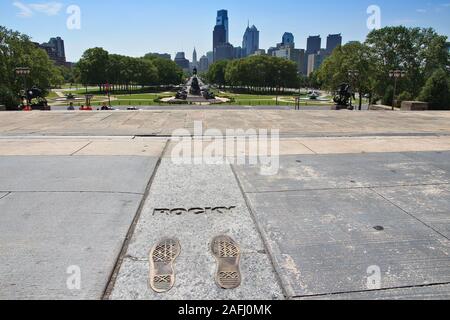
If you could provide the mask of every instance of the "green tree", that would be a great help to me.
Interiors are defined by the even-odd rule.
[[[109,53],[102,48],[93,48],[85,51],[80,60],[77,64],[77,67],[80,73],[80,77],[83,85],[87,86],[90,85],[98,85],[101,91],[104,84],[106,84],[108,76]]]
[[[370,48],[371,60],[377,65],[373,73],[376,95],[383,96],[388,86],[392,85],[393,80],[389,78],[389,70],[400,69],[406,72],[406,77],[401,79],[398,83],[397,92],[409,92],[412,96],[417,97],[425,83],[426,79],[432,75],[436,69],[440,68],[445,69],[449,64],[449,56],[445,48],[446,37],[438,35],[433,29],[407,28],[403,26],[387,27],[370,32],[365,43]]]
[[[158,73],[158,80],[159,78],[158,84],[163,85],[177,85],[181,83],[183,79],[183,71],[175,62],[168,59],[161,58],[154,55],[149,54],[144,57],[144,59],[151,61],[156,68]]]
[[[223,61],[218,61],[212,64],[209,68],[207,75],[207,80],[211,83],[219,86],[220,87],[224,86],[226,84],[225,77],[226,69],[228,65],[229,61],[225,60],[221,60]]]
[[[317,78],[327,90],[334,91],[341,83],[349,83],[359,95],[359,107],[362,108],[362,97],[366,94],[372,94],[374,87],[374,82],[373,75],[375,68],[373,61],[370,54],[370,50],[365,44],[357,43],[350,43],[335,49],[331,55],[322,64],[317,73]]]
[[[427,81],[420,94],[419,99],[422,101],[428,102],[432,108],[441,109],[450,109],[450,77],[448,72],[442,69],[437,69],[433,74]]]
[[[251,56],[246,58],[238,60],[234,60],[227,63],[225,70],[225,83],[233,87],[244,88],[248,91],[269,92],[286,88],[297,88],[299,84],[299,79],[297,71],[297,66],[294,62],[280,58],[265,56]],[[217,71],[213,68],[210,77],[214,77]],[[221,72],[217,73],[221,76]]]
[[[12,109],[16,108],[20,101],[19,94],[24,88],[24,80],[28,88],[36,86],[43,90],[44,94],[48,94],[50,88],[53,82],[59,82],[61,79],[58,75],[56,68],[45,51],[39,48],[32,42],[28,36],[8,29],[0,25],[0,104],[4,104],[8,109]],[[15,74],[16,67],[26,67],[30,68],[30,75],[25,77],[20,77]]]

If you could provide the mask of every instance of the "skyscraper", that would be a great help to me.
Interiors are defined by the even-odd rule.
[[[200,72],[204,72],[208,70],[209,66],[209,61],[207,57],[206,56],[202,56],[199,61],[198,66],[198,71]]]
[[[208,57],[208,61],[209,65],[213,64],[214,60],[214,53],[213,51],[209,51],[206,54],[207,59]]]
[[[229,28],[228,11],[226,10],[219,10],[217,14],[216,25],[217,26],[224,26],[225,30],[225,41],[222,43],[228,43],[229,41]]]
[[[316,54],[320,51],[321,47],[321,39],[320,35],[318,36],[312,36],[308,37],[307,41],[307,45],[306,54]]]
[[[244,56],[249,56],[255,53],[259,48],[259,32],[255,26],[254,25],[251,27],[248,26],[244,34],[242,47],[244,52]]]
[[[282,42],[281,45],[284,46],[288,46],[294,48],[295,46],[294,40],[294,36],[293,34],[289,32],[285,32],[282,38]]]
[[[192,63],[194,67],[198,66],[197,54],[195,46],[194,48],[192,62]]]
[[[218,47],[223,45],[227,43],[226,40],[226,34],[225,27],[222,25],[216,25],[213,32],[213,46],[214,58],[214,62],[216,61],[215,54]]]
[[[308,55],[307,64],[307,76],[308,76],[313,72],[320,68],[320,67],[323,62],[328,56],[327,51],[322,49],[323,50],[320,50],[316,53]]]
[[[326,50],[328,54],[331,54],[335,48],[342,45],[342,38],[341,34],[330,34],[329,36],[328,34],[327,41]]]
[[[61,37],[57,37],[55,38],[51,38],[48,43],[44,43],[40,45],[40,48],[44,49],[47,53],[48,54],[50,59],[56,64],[61,65],[65,65],[66,63],[65,48],[64,41]]]
[[[226,38],[226,31],[224,26],[222,25],[216,25],[213,32],[213,49],[222,44],[227,43]]]
[[[61,39],[61,37],[57,37],[55,38],[51,38],[49,42],[55,49],[56,47],[56,53],[58,57],[65,60],[65,49],[64,40]]]

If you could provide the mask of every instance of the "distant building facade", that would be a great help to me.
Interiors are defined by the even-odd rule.
[[[224,43],[228,43],[229,41],[229,28],[228,11],[226,10],[220,10],[217,12],[216,25],[217,26],[223,26],[225,31],[225,40],[222,42]]]
[[[213,32],[213,46],[214,58],[214,62],[217,61],[215,55],[216,50],[218,47],[227,43],[226,38],[226,31],[224,26],[222,25],[216,25]]]
[[[282,38],[282,40],[281,44],[278,45],[278,47],[290,47],[294,48],[295,46],[295,39],[293,34],[289,32],[285,32]]]
[[[331,54],[336,47],[342,46],[342,38],[341,34],[329,34],[327,38],[326,50],[328,54]]]
[[[183,52],[178,52],[176,55],[175,60],[174,60],[177,65],[185,71],[189,72],[190,70],[190,64],[189,60],[185,58],[185,53]]]
[[[234,59],[235,55],[235,51],[233,46],[229,43],[224,43],[226,44],[221,44],[216,47],[214,53],[214,61],[229,60],[230,60]]]
[[[244,57],[249,56],[255,53],[259,48],[259,32],[255,25],[251,27],[248,26],[244,34],[242,48],[244,52]]]
[[[209,63],[209,59],[205,55],[201,57],[198,63],[198,71],[200,72],[204,72],[208,70],[210,64]]]
[[[193,50],[192,58],[191,69],[199,67],[198,66],[198,62],[196,49],[194,46],[194,52]]]
[[[257,49],[253,55],[257,56],[266,55],[266,50],[262,49],[258,49],[258,51]]]
[[[270,56],[274,56],[274,52],[278,49],[275,47],[270,47],[267,51],[267,55]]]
[[[48,43],[46,43],[38,44],[38,47],[46,51],[50,59],[57,65],[70,66],[71,64],[66,62],[65,47],[64,41],[61,37],[57,37],[55,38],[51,38]]]
[[[241,47],[234,47],[234,59],[240,59],[245,57],[246,56],[245,54],[245,50]]]
[[[308,37],[307,42],[306,54],[316,54],[320,51],[321,47],[321,39],[320,35],[318,36],[312,36]]]
[[[210,65],[214,63],[214,52],[212,51],[210,51],[206,53],[206,56],[208,59],[209,66]]]
[[[306,66],[305,61],[305,49],[295,49],[295,38],[293,34],[289,32],[285,32],[282,37],[281,43],[278,43],[276,47],[271,47],[268,51],[268,55],[289,60],[295,62],[297,66],[298,73],[305,73]]]
[[[319,68],[325,59],[329,56],[327,53],[326,49],[321,49],[315,54],[310,54],[308,55],[307,66],[307,76],[308,76]]]

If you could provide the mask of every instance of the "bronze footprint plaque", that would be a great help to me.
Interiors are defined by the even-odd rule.
[[[181,246],[178,240],[172,239],[163,239],[153,247],[150,253],[150,277],[149,282],[150,286],[155,292],[160,293],[167,292],[172,289],[175,283],[175,276],[174,263],[181,251]]]
[[[219,287],[225,289],[234,289],[240,287],[242,279],[240,269],[240,257],[241,255],[239,246],[234,240],[227,236],[222,235],[214,238],[211,244],[212,252],[217,261],[217,270],[215,280]]]

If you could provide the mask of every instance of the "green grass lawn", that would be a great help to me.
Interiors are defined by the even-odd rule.
[[[115,97],[120,100],[151,100],[155,99],[159,97],[166,96],[170,96],[170,94],[160,95],[162,94],[133,94],[131,95],[116,95],[112,96]],[[175,95],[175,93],[172,94]]]
[[[55,92],[51,91],[46,97],[46,99],[55,99],[59,97]]]
[[[273,106],[277,105],[276,99],[277,95],[246,94],[238,94],[227,92],[223,93],[218,93],[217,96],[220,97],[225,97],[232,98],[235,100],[229,104],[233,105],[256,106],[262,105]],[[281,93],[278,97],[278,105],[285,106],[295,106],[295,99],[296,95],[282,95]],[[330,102],[319,101],[313,100],[302,100],[300,105],[329,105]],[[301,97],[304,98],[308,95],[302,94]]]

